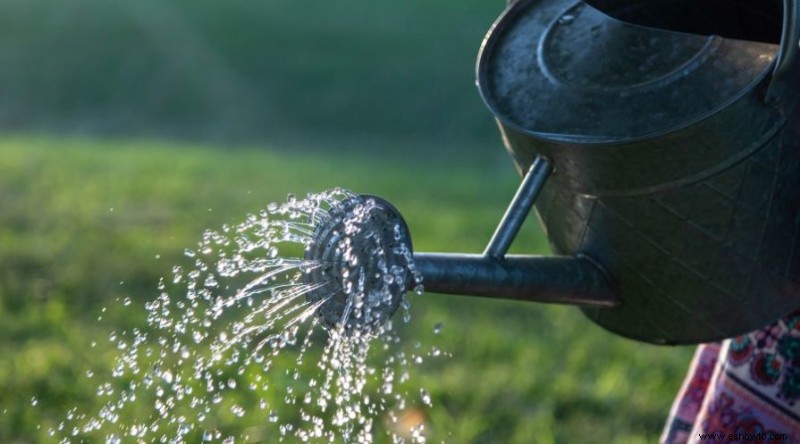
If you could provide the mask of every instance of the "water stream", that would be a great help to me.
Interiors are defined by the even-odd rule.
[[[74,407],[50,434],[64,442],[259,442],[259,429],[277,430],[280,441],[369,443],[386,434],[390,443],[426,442],[423,423],[404,424],[397,418],[410,404],[431,404],[428,392],[408,383],[410,373],[425,359],[442,355],[438,351],[404,350],[394,323],[410,320],[406,289],[422,293],[421,278],[415,270],[410,249],[397,235],[391,245],[375,234],[371,214],[374,202],[363,198],[343,222],[334,247],[343,260],[336,263],[335,280],[319,270],[332,264],[307,258],[320,224],[330,224],[334,208],[357,196],[346,190],[336,189],[299,199],[291,196],[282,204],[273,204],[239,224],[205,232],[197,246],[184,252],[190,266],[175,266],[170,277],[158,283],[158,296],[146,304],[147,328],[109,333],[109,339],[119,351],[109,377],[86,375],[99,381],[96,394],[104,405],[96,412],[82,412]],[[345,305],[338,323],[317,314],[338,291]],[[382,304],[391,304],[400,291],[399,313],[391,319],[375,315],[385,311]],[[231,421],[261,425],[235,435],[225,428]]]

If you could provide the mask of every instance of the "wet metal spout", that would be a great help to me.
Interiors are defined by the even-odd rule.
[[[417,270],[422,274],[424,285],[427,291],[450,294],[492,297],[507,299],[601,307],[613,307],[620,304],[612,281],[597,264],[582,256],[507,256],[506,254],[552,170],[551,162],[538,155],[532,163],[487,246],[483,254],[415,253],[414,259]]]
[[[559,256],[506,255],[508,250],[553,169],[550,162],[543,157],[536,157],[532,163],[483,254],[413,253],[410,231],[398,210],[382,198],[366,195],[353,195],[332,205],[328,211],[319,215],[311,246],[306,250],[305,259],[311,266],[305,275],[307,284],[315,289],[305,296],[309,303],[319,305],[317,311],[324,325],[334,328],[342,324],[346,331],[368,333],[374,331],[396,312],[404,293],[411,289],[419,291],[421,283],[428,292],[577,305],[588,307],[614,307],[620,304],[614,282],[598,264],[585,255]],[[353,307],[365,307],[365,311],[350,317]],[[357,265],[361,267],[356,275],[350,272]]]
[[[601,307],[613,307],[620,304],[612,282],[598,266],[585,257],[555,256],[509,256],[498,258],[482,255],[431,253],[416,253],[414,257],[415,266],[422,275],[426,291],[437,293],[492,297],[517,300]]]

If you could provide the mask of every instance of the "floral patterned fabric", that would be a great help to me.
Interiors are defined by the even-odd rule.
[[[800,443],[800,310],[762,329],[718,343],[704,344],[698,347],[683,385],[674,403],[661,439],[663,444],[674,444],[712,442],[748,443],[755,442]]]

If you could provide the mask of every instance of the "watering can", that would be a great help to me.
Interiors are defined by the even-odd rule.
[[[717,340],[759,328],[800,306],[800,56],[800,0],[769,1],[671,0],[520,0],[510,5],[493,25],[482,43],[477,64],[477,83],[482,98],[496,118],[504,143],[524,179],[483,254],[413,253],[414,262],[428,292],[579,305],[588,318],[615,334],[655,344],[685,344]],[[508,255],[507,251],[532,207],[537,211],[555,256]],[[397,227],[411,241],[400,213],[386,201],[375,197],[383,212],[381,223],[397,238]],[[308,253],[312,257],[332,256],[325,242]]]

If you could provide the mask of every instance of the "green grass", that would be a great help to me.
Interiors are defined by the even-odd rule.
[[[458,169],[434,162],[421,165],[400,159],[388,162],[361,159],[358,155],[322,155],[247,148],[225,151],[203,146],[113,140],[63,139],[18,136],[0,138],[0,318],[0,401],[0,442],[36,442],[48,440],[42,429],[58,424],[68,406],[98,407],[94,393],[98,380],[84,377],[87,368],[106,375],[113,362],[114,352],[106,341],[109,331],[143,325],[139,311],[121,310],[119,300],[128,296],[141,303],[155,296],[155,282],[180,260],[183,249],[195,245],[204,229],[235,222],[294,191],[298,195],[339,185],[387,197],[405,214],[418,250],[480,251],[517,182],[510,165],[459,165]],[[433,442],[473,443],[588,442],[651,442],[656,439],[692,350],[649,346],[618,338],[589,323],[577,309],[428,294],[412,298],[414,323],[403,334],[406,342],[432,343],[452,353],[453,357],[424,364],[416,382],[431,390],[434,408],[419,407],[427,414]],[[537,252],[546,251],[540,231],[530,222],[514,250]],[[273,431],[262,423],[260,432],[249,431],[268,442]],[[440,321],[445,327],[437,337],[431,330]],[[34,395],[39,405],[30,406]]]

